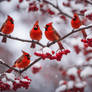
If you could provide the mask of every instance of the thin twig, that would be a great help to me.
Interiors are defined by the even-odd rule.
[[[19,70],[18,70],[13,67],[11,67],[7,64],[1,59],[0,60],[0,64],[1,64],[17,72],[19,72]]]
[[[91,2],[87,0],[83,0],[86,2],[91,5],[92,5],[92,2]]]
[[[34,43],[40,45],[41,47],[45,47],[45,46],[37,41],[29,40],[22,39],[15,37],[14,37],[10,35],[6,35],[2,33],[0,33],[0,36],[6,36],[7,38],[19,41],[23,42]]]

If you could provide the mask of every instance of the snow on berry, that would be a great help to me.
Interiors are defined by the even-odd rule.
[[[15,75],[11,73],[6,73],[7,80],[8,79],[14,81],[15,79]]]
[[[82,78],[86,78],[92,76],[92,68],[90,67],[86,67],[85,69],[84,67],[84,71],[83,69],[80,75]]]
[[[52,50],[50,48],[46,47],[42,49],[44,50],[42,51],[44,55],[45,54],[48,53],[52,54]]]
[[[35,74],[39,72],[42,68],[40,64],[38,63],[37,63],[33,65],[32,68],[32,73]]]
[[[70,75],[77,76],[77,70],[79,70],[75,67],[68,69],[67,74]]]
[[[66,83],[68,84],[67,85],[68,89],[72,89],[74,86],[74,81],[70,81]]]
[[[65,82],[67,81],[61,80],[59,82],[59,85],[61,85]]]
[[[83,47],[83,43],[82,45],[80,40],[82,39],[80,38],[76,38],[78,39],[74,38],[72,39],[68,39],[72,42],[70,42],[73,46],[78,45],[80,49],[81,48]]]
[[[92,14],[92,10],[90,9],[85,12],[85,16]]]
[[[67,88],[67,86],[65,85],[60,86],[59,88],[57,88],[55,92],[62,92],[66,90]]]
[[[1,80],[2,82],[6,82],[6,78],[2,78]]]
[[[87,84],[83,81],[78,81],[80,82],[76,82],[75,87],[78,88],[82,88]]]

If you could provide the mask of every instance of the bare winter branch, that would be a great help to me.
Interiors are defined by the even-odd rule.
[[[46,0],[44,0],[42,1],[52,6],[59,11],[59,14],[62,14],[71,19],[73,19],[71,18],[73,17],[68,14],[64,12],[57,6],[56,6],[52,3]],[[39,1],[41,0],[37,0]]]
[[[7,64],[1,59],[0,60],[0,64],[1,64],[17,72],[19,72],[19,70],[18,70],[13,67],[11,67]]]
[[[29,40],[22,39],[15,37],[14,37],[10,35],[6,35],[2,33],[0,33],[0,36],[6,36],[7,38],[19,41],[23,42],[34,43],[40,45],[42,47],[43,47],[45,46],[37,41]]]

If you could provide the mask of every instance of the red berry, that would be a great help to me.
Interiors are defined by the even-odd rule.
[[[44,54],[41,55],[42,59],[46,59],[46,55]]]
[[[40,4],[40,8],[44,7],[43,6],[43,4]]]
[[[38,73],[41,69],[43,67],[32,67],[32,73],[34,74]]]
[[[22,3],[23,1],[24,0],[19,0],[19,3]]]
[[[53,10],[48,9],[47,11],[50,15],[54,15],[56,13],[52,11]]]
[[[85,39],[80,40],[85,43],[88,41]]]
[[[84,47],[87,48],[88,46],[88,44],[86,43],[84,43]]]
[[[90,20],[92,20],[92,14],[88,15],[86,17]]]
[[[55,51],[52,50],[52,54],[55,54]]]

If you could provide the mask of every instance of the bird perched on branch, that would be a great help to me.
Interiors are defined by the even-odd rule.
[[[30,32],[30,37],[33,41],[34,40],[40,41],[42,38],[42,32],[40,28],[38,23],[40,22],[38,21],[36,21],[31,31]],[[31,48],[35,48],[35,43],[32,43],[31,46]]]
[[[75,29],[79,28],[82,24],[82,22],[79,17],[78,14],[74,13],[74,15],[71,21],[71,25],[73,29]],[[85,29],[84,29],[80,32],[82,32],[84,38],[88,37],[87,36],[86,31],[85,33]]]
[[[13,32],[14,28],[14,21],[12,17],[8,15],[7,19],[3,25],[2,26],[0,30],[0,32],[4,33],[5,35],[6,36],[3,36],[2,42],[6,43],[7,39],[6,35],[11,33]]]
[[[20,69],[25,68],[29,65],[31,61],[30,60],[30,56],[31,58],[30,54],[24,51],[22,51],[23,55],[16,60],[13,66],[14,67],[16,67]],[[8,72],[9,74],[12,70],[13,69],[8,69],[7,73]]]
[[[81,21],[79,17],[75,12],[74,15],[71,21],[71,25],[73,29],[77,29],[78,28],[82,25]]]
[[[51,22],[47,24],[46,23],[45,30],[45,34],[46,38],[50,41],[55,41],[60,39],[61,37],[60,36],[53,27],[52,24],[52,22]],[[61,42],[60,41],[56,42],[58,43],[60,50],[64,49],[64,48]]]

